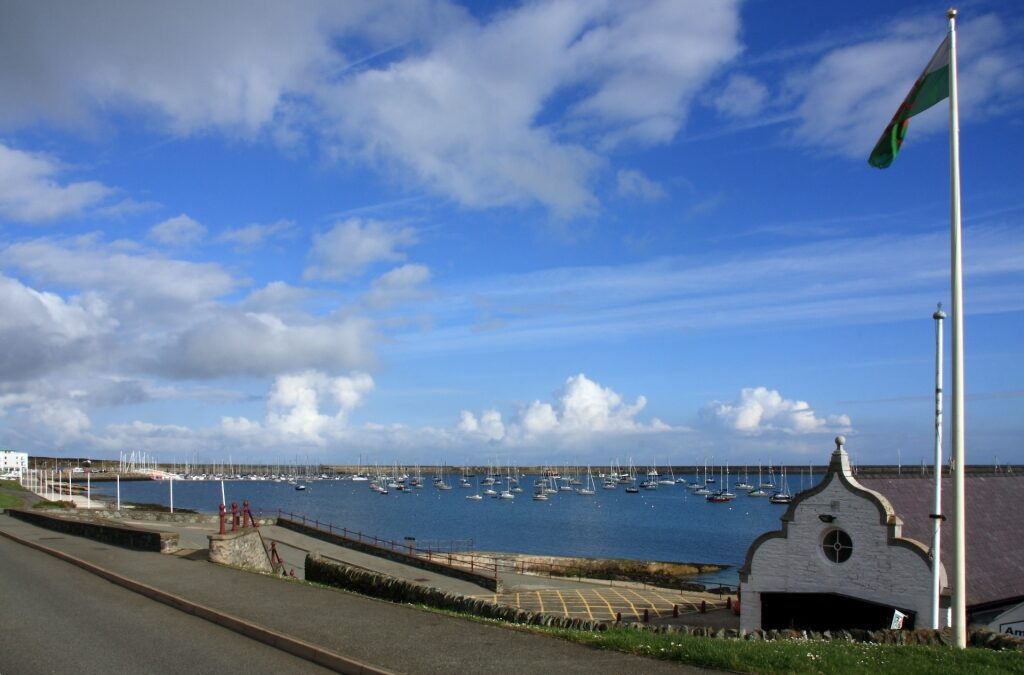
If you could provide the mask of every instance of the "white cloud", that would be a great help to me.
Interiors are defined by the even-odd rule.
[[[656,2],[630,3],[533,3],[495,14],[486,24],[466,21],[450,26],[433,45],[385,68],[369,68],[321,95],[337,124],[338,152],[350,157],[352,149],[383,165],[403,169],[407,178],[470,207],[542,205],[561,216],[574,216],[592,211],[598,203],[588,184],[604,161],[590,144],[604,150],[622,143],[660,143],[670,141],[683,123],[692,98],[718,67],[739,53],[737,4],[729,2],[690,3]],[[569,109],[551,116],[548,106],[559,97],[568,97]]]
[[[107,302],[119,320],[136,319],[162,323],[169,315],[180,323],[183,309],[195,312],[236,288],[239,283],[215,264],[170,259],[109,244],[101,244],[95,235],[70,239],[38,239],[14,244],[0,251],[0,262],[18,268],[42,285],[89,289]]]
[[[700,415],[706,423],[746,435],[756,435],[769,432],[779,432],[794,434],[848,432],[852,426],[848,415],[832,415],[821,418],[807,402],[783,399],[779,392],[762,387],[742,389],[738,400],[728,403],[713,401],[703,408]]]
[[[163,244],[173,246],[184,246],[200,241],[206,234],[207,230],[204,226],[184,213],[163,221],[152,227],[149,232],[149,238]]]
[[[365,298],[366,305],[376,308],[387,308],[402,303],[422,299],[429,296],[428,292],[419,287],[430,280],[431,274],[429,268],[423,265],[415,264],[407,264],[389,271],[372,282],[371,289]]]
[[[789,76],[789,85],[799,100],[797,111],[800,122],[791,134],[798,142],[854,158],[866,158],[880,135],[941,41],[942,33],[932,30],[933,24],[926,22],[917,26],[899,25],[896,31],[881,39],[841,47],[829,52],[807,71]],[[1009,40],[1001,21],[993,15],[984,15],[959,25],[960,116],[962,124],[980,121],[989,115],[1020,109],[1018,93],[1024,81],[1024,69],[1019,48]],[[913,118],[910,123],[909,142],[948,127],[948,114],[942,114],[943,104]]]
[[[415,229],[373,220],[350,219],[336,224],[327,232],[315,235],[309,263],[303,276],[308,279],[340,280],[356,275],[369,265],[381,261],[403,260],[406,255],[397,249],[414,245],[417,241]]]
[[[290,437],[318,444],[323,443],[326,436],[336,435],[346,424],[348,414],[361,404],[364,397],[374,389],[374,382],[370,376],[361,373],[348,377],[329,377],[320,372],[309,371],[278,377],[268,398],[266,429],[283,437]]]
[[[0,379],[8,381],[41,376],[61,367],[78,364],[97,352],[102,339],[117,327],[117,322],[109,314],[107,305],[93,294],[65,299],[53,293],[38,291],[0,273],[0,307],[4,307],[0,328]]]
[[[499,441],[504,438],[506,430],[500,412],[492,409],[483,411],[478,419],[472,412],[465,410],[460,411],[460,420],[456,428],[462,433],[480,437],[489,441]]]
[[[372,323],[356,317],[312,322],[290,323],[275,315],[251,312],[234,312],[225,309],[210,319],[190,327],[175,338],[165,351],[156,367],[176,377],[203,378],[275,374],[303,368],[330,370],[366,367],[373,364],[373,356],[369,348],[372,343]]]
[[[646,398],[640,395],[633,404],[626,403],[619,394],[589,379],[583,373],[567,378],[564,387],[554,394],[554,403],[533,401],[520,411],[515,421],[508,425],[503,424],[499,411],[489,410],[482,414],[478,423],[473,414],[463,409],[458,431],[480,434],[491,440],[506,440],[513,443],[530,442],[542,436],[555,436],[563,439],[586,438],[594,434],[611,433],[665,431],[671,429],[657,418],[646,424],[635,419],[646,405]]]
[[[725,87],[712,98],[712,103],[715,108],[727,117],[736,118],[748,118],[760,114],[764,107],[768,96],[768,90],[760,81],[748,75],[736,74],[731,76]]]
[[[244,250],[256,248],[268,239],[288,237],[295,232],[295,222],[290,220],[283,219],[267,224],[253,223],[242,227],[227,230],[217,237],[217,241],[231,243]]]
[[[96,181],[73,182],[62,186],[55,178],[63,170],[59,164],[45,155],[26,152],[10,148],[0,142],[0,216],[16,221],[32,223],[50,221],[76,215],[98,204],[113,193],[112,189]]]
[[[666,194],[662,185],[648,178],[642,172],[635,170],[622,169],[617,172],[617,181],[616,194],[622,197],[635,197],[647,201],[654,201],[664,198]]]

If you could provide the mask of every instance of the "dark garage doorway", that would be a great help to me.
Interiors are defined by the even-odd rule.
[[[822,631],[854,628],[874,630],[891,628],[894,612],[898,610],[906,615],[903,625],[903,629],[913,629],[915,613],[910,610],[833,593],[761,593],[762,629],[789,629]]]

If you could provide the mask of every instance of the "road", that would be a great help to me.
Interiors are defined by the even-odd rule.
[[[148,673],[235,672],[277,674],[289,672],[326,673],[331,671],[182,612],[143,597],[50,556],[0,537],[0,598],[4,598],[0,610],[0,672],[30,675],[37,673]]]

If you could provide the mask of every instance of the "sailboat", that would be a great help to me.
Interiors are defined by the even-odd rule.
[[[788,504],[792,502],[793,498],[789,491],[785,468],[783,467],[781,471],[781,489],[770,497],[769,501],[774,504]]]
[[[749,474],[745,465],[745,476],[743,481],[738,482],[735,486],[737,490],[749,491],[754,489],[754,486],[749,483]]]
[[[731,501],[737,496],[729,490],[728,477],[727,468],[722,468],[722,487],[716,492],[706,496],[707,501],[715,503],[723,503]]]
[[[758,474],[758,486],[753,488],[748,491],[748,496],[755,497],[767,497],[769,496],[767,491],[761,487],[762,483],[761,477],[762,473],[762,468],[759,463]]]
[[[596,494],[596,491],[593,477],[589,465],[588,468],[586,480],[584,485],[576,490],[577,494],[584,496],[592,496]]]

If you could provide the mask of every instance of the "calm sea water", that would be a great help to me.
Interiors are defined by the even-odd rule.
[[[763,532],[781,529],[780,517],[787,507],[742,494],[726,505],[710,503],[679,484],[628,495],[620,485],[615,491],[598,488],[595,496],[582,496],[565,491],[551,496],[548,502],[531,499],[532,475],[522,480],[525,491],[511,501],[486,497],[478,502],[464,498],[478,490],[457,487],[444,491],[433,488],[428,477],[424,488],[382,495],[370,490],[366,482],[325,480],[308,482],[303,492],[284,482],[240,480],[224,482],[227,502],[249,500],[252,510],[270,514],[282,511],[387,539],[415,538],[418,546],[444,546],[469,542],[476,550],[571,556],[727,564],[731,568],[704,580],[734,584],[750,543]],[[220,481],[174,481],[174,507],[215,513],[220,502]],[[122,501],[169,504],[169,483],[165,481],[121,482]],[[114,496],[117,489],[113,483],[93,483],[94,492]],[[802,485],[790,479],[790,487],[795,493]],[[805,480],[816,483],[820,476]]]

